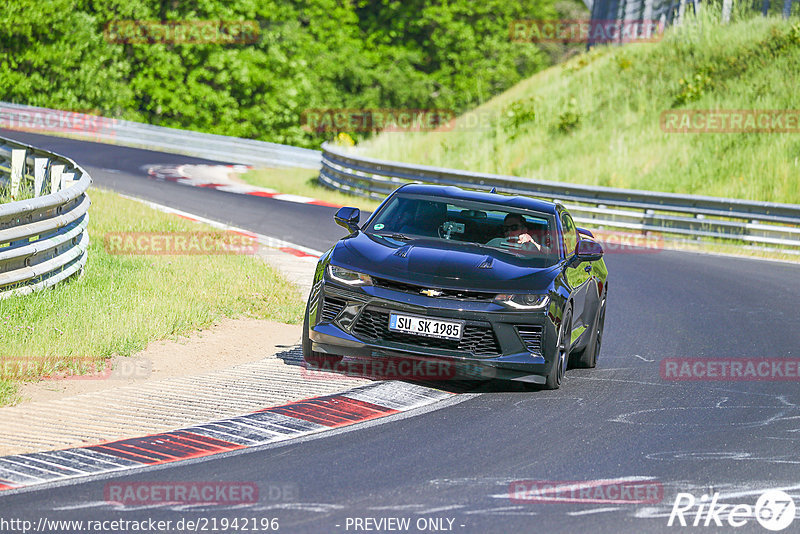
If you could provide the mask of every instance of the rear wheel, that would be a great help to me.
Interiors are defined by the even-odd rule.
[[[571,343],[571,334],[572,312],[569,308],[563,316],[557,344],[556,355],[556,360],[554,361],[550,371],[547,376],[544,386],[545,389],[558,389],[563,381],[567,367]]]
[[[310,367],[331,370],[341,361],[343,357],[338,355],[331,355],[312,350],[312,344],[309,335],[308,309],[306,312],[303,326],[302,347],[303,358]]]

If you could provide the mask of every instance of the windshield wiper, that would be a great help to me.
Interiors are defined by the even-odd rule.
[[[394,233],[390,234],[375,234],[383,237],[387,237],[395,239],[407,241],[412,239],[412,238],[404,234],[400,233]]]

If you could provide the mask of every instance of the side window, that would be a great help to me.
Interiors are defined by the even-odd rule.
[[[563,235],[565,248],[565,256],[568,257],[575,252],[578,240],[576,228],[569,214],[563,213],[562,218]]]

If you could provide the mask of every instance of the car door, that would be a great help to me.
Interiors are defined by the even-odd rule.
[[[568,262],[565,272],[566,281],[571,287],[571,294],[573,301],[572,343],[574,343],[578,338],[588,327],[591,323],[591,317],[586,317],[591,313],[592,305],[586,300],[589,299],[592,276],[591,272],[592,266],[590,262],[582,262],[578,264],[570,264],[569,259],[573,257],[575,253],[579,236],[573,220],[567,211],[561,211],[562,236],[565,254]]]

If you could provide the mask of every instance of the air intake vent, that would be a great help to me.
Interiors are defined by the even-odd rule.
[[[310,304],[309,312],[312,314],[316,313],[317,309],[319,293],[323,282],[321,280],[312,286],[309,298],[309,306]]]
[[[325,296],[323,303],[321,317],[324,322],[331,322],[335,319],[345,306],[346,302],[341,299]]]
[[[518,325],[516,328],[520,336],[525,344],[528,351],[534,353],[541,354],[542,350],[542,332],[543,330],[541,325]]]
[[[413,245],[405,245],[397,250],[393,253],[394,255],[405,259],[408,253],[413,247]]]

